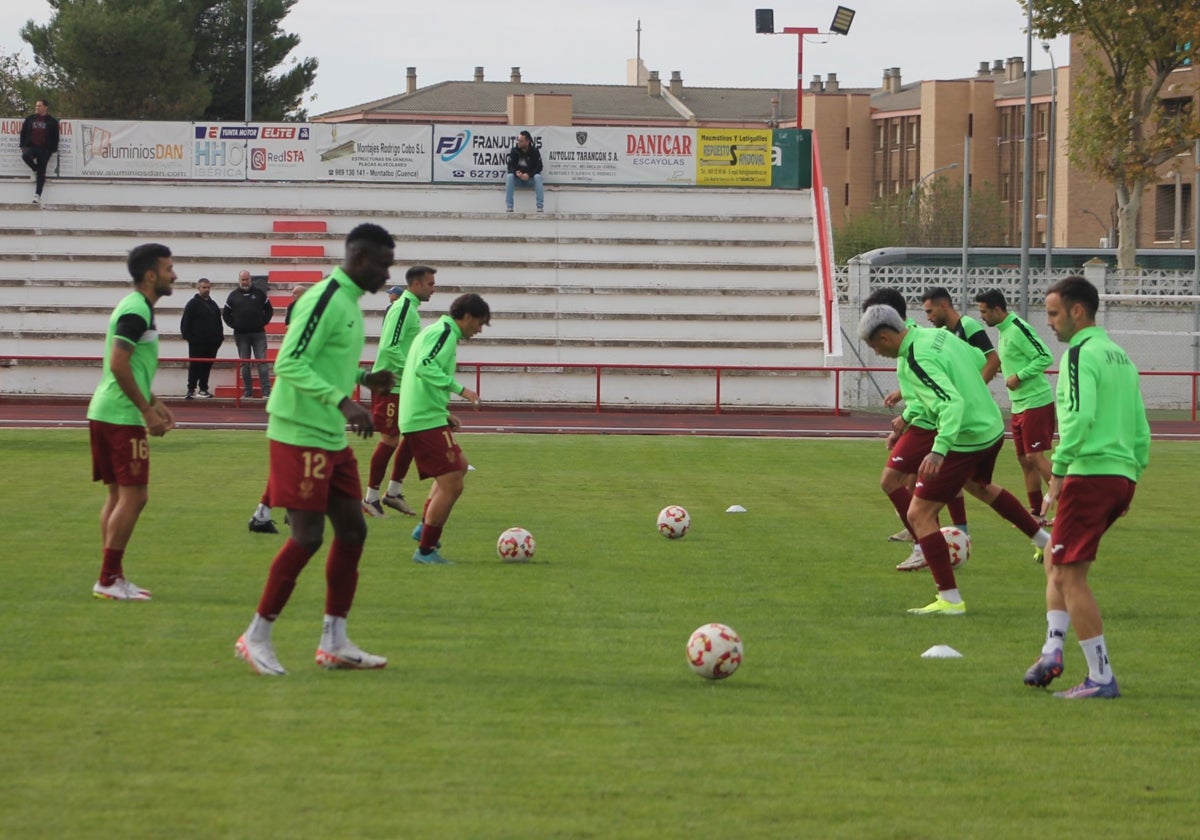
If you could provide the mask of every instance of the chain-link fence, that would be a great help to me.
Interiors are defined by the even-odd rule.
[[[1102,265],[1086,267],[1082,272],[1103,294],[1097,321],[1127,352],[1142,372],[1200,372],[1200,291],[1194,271],[1142,270],[1122,272]],[[862,264],[839,268],[836,275],[846,363],[877,367],[893,367],[893,361],[876,356],[855,334],[863,300],[878,287],[896,288],[908,301],[908,315],[920,324],[926,323],[920,299],[927,288],[939,285],[949,290],[959,312],[979,318],[974,295],[989,289],[999,289],[1007,298],[1009,311],[1019,313],[1023,294],[1028,292],[1028,320],[1058,359],[1065,348],[1046,324],[1044,292],[1058,280],[1081,272],[1074,270],[1031,270],[1028,288],[1024,290],[1020,270],[994,267],[969,268],[964,282],[962,270],[956,267],[872,266]],[[1144,376],[1141,391],[1149,409],[1191,409],[1193,384],[1187,376]],[[844,377],[843,399],[850,408],[882,408],[881,394],[896,388],[894,373],[874,373]],[[1002,380],[997,376],[990,387],[1003,409],[1010,405]],[[988,333],[996,344],[997,332],[992,328]]]

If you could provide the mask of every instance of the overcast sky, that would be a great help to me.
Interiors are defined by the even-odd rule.
[[[625,84],[627,60],[638,55],[637,25],[641,19],[641,57],[649,69],[658,71],[665,82],[678,69],[686,86],[795,88],[797,36],[755,34],[755,8],[771,6],[771,0],[648,0],[642,3],[631,0],[529,0],[518,5],[494,0],[457,0],[453,3],[412,4],[390,0],[299,0],[282,27],[302,38],[295,55],[317,57],[320,66],[308,108],[312,115],[404,92],[406,67],[416,66],[420,86],[448,80],[471,80],[476,66],[483,66],[488,81],[506,81],[516,65],[527,82]],[[1025,55],[1024,15],[1017,0],[845,0],[857,13],[848,36],[808,36],[804,48],[804,80],[834,72],[843,87],[879,87],[884,67],[900,67],[903,82],[972,76],[980,62]],[[0,49],[31,55],[18,33],[26,19],[44,23],[52,10],[42,0],[4,3],[0,15]],[[814,27],[827,31],[837,2],[775,4],[775,27]],[[1068,54],[1065,38],[1052,44],[1056,63],[1067,64]],[[1047,55],[1034,43],[1034,69],[1048,69]]]

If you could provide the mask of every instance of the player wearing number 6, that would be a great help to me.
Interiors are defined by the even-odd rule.
[[[89,404],[88,411],[94,481],[103,481],[108,492],[101,511],[102,563],[99,579],[93,587],[93,596],[101,599],[143,601],[150,599],[150,592],[132,584],[124,577],[123,560],[125,549],[148,498],[149,450],[147,435],[162,436],[175,426],[173,414],[150,390],[158,364],[158,337],[154,317],[154,305],[159,299],[172,293],[176,275],[170,249],[160,244],[142,244],[131,251],[126,262],[135,290],[120,301],[111,314],[106,335],[102,377]]]
[[[478,294],[464,294],[452,302],[448,313],[421,331],[411,346],[402,377],[400,396],[400,431],[411,447],[420,479],[433,478],[434,484],[425,503],[421,523],[414,529],[413,538],[420,542],[412,560],[422,564],[444,564],[449,562],[439,554],[440,536],[455,503],[462,493],[469,462],[452,435],[462,424],[449,410],[450,394],[458,394],[478,408],[480,403],[479,394],[455,381],[457,347],[459,340],[469,340],[490,324],[490,307]]]
[[[409,268],[405,275],[407,287],[389,289],[389,295],[400,292],[384,314],[376,361],[372,371],[389,370],[396,376],[396,385],[390,392],[374,394],[372,400],[373,422],[381,438],[371,457],[366,495],[362,503],[364,514],[383,518],[385,505],[407,515],[415,515],[403,496],[402,482],[413,460],[410,446],[399,432],[399,401],[400,383],[409,349],[420,330],[419,306],[430,299],[434,290],[436,269],[428,266],[419,265]],[[379,489],[393,453],[395,453],[395,464],[387,491],[381,499]]]

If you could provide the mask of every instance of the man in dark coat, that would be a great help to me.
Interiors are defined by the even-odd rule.
[[[188,344],[188,355],[192,360],[189,365],[186,398],[190,400],[197,396],[205,399],[213,396],[209,389],[209,376],[214,362],[198,360],[214,358],[223,342],[223,328],[221,307],[211,298],[211,284],[208,279],[202,278],[196,283],[197,293],[185,306],[181,320],[180,329],[182,336]]]

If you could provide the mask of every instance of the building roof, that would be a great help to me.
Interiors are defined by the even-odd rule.
[[[471,122],[483,119],[506,120],[509,95],[570,95],[574,122],[584,124],[623,124],[632,121],[645,121],[663,125],[716,124],[767,125],[774,121],[793,122],[795,118],[795,89],[693,87],[683,86],[678,97],[670,94],[670,81],[661,81],[662,96],[650,96],[647,86],[485,81],[446,81],[376,100],[315,115],[315,121],[422,122]],[[911,110],[920,108],[922,81],[903,84],[896,93],[876,88],[845,88],[819,95],[870,95],[872,109],[886,111]],[[995,80],[995,99],[1024,97],[1024,78],[1008,83],[1004,74],[991,74],[945,81],[967,82],[977,78]],[[1034,95],[1050,94],[1050,70],[1034,71]]]

